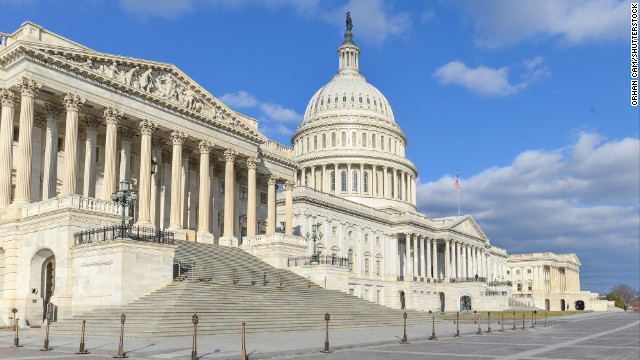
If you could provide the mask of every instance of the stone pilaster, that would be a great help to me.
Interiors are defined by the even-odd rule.
[[[147,119],[143,119],[138,124],[141,138],[140,159],[139,190],[139,211],[138,224],[144,226],[152,226],[150,207],[151,205],[151,177],[152,155],[152,135],[157,126],[155,123]]]
[[[88,197],[95,197],[96,173],[96,149],[97,127],[99,126],[99,122],[96,118],[89,116],[85,116],[83,120],[86,128],[85,156],[83,190],[83,196]]]
[[[438,267],[438,249],[437,251],[438,245],[438,241],[437,239],[433,239],[433,266],[434,278],[439,279],[440,277]]]
[[[118,123],[122,116],[122,112],[112,108],[106,108],[104,111],[104,119],[106,123],[105,150],[105,156],[104,173],[102,197],[103,200],[111,200],[111,194],[117,190],[116,183],[116,160]]]
[[[267,235],[271,235],[275,233],[276,223],[276,190],[277,182],[278,178],[272,175],[268,180],[267,219]]]
[[[285,193],[285,235],[293,235],[293,205],[292,198],[293,182],[287,180],[284,185]]]
[[[451,277],[450,254],[451,254],[450,249],[451,242],[450,239],[445,239],[445,250],[444,271],[444,279],[447,279]]]
[[[230,246],[235,245],[234,227],[235,201],[235,160],[238,152],[232,149],[228,149],[224,152],[225,166],[225,191],[224,214],[224,225],[223,236],[225,239],[225,245]]]
[[[20,205],[26,204],[30,202],[31,194],[30,195],[31,188],[32,152],[33,150],[32,137],[34,117],[34,102],[35,96],[42,86],[42,84],[32,80],[23,77],[19,81],[17,85],[21,92],[21,102],[19,131],[16,188],[14,203]],[[13,128],[10,132],[13,133]]]
[[[411,264],[411,260],[410,247],[411,249],[410,236],[407,234],[405,234],[405,253],[404,270],[403,275],[404,277],[404,281],[413,281],[411,272],[410,274]]]
[[[131,175],[131,145],[133,137],[137,135],[135,130],[128,128],[121,127],[117,130],[121,138],[120,162],[119,177],[119,181],[126,180],[130,181]]]
[[[172,160],[171,192],[170,224],[169,229],[173,230],[178,229],[182,229],[182,221],[180,214],[181,202],[180,204],[181,195],[180,195],[182,175],[182,146],[187,136],[183,133],[179,131],[173,131],[171,135],[171,139],[173,147]]]
[[[64,153],[64,167],[63,186],[61,195],[76,194],[76,187],[78,159],[77,153],[78,133],[78,112],[80,108],[85,101],[85,99],[75,94],[66,94],[64,98],[64,103],[67,111],[66,116],[65,144]]]
[[[251,237],[256,235],[256,226],[257,222],[256,215],[256,169],[259,162],[258,158],[251,157],[246,160],[246,164],[248,169],[247,184],[248,189],[247,204],[247,236]]]
[[[431,239],[426,239],[424,240],[424,244],[426,248],[426,272],[425,274],[427,278],[433,278],[432,271],[432,266],[431,247],[432,249],[431,243]]]
[[[56,196],[57,178],[58,137],[58,117],[62,112],[62,108],[50,103],[45,103],[44,108],[47,115],[47,121],[45,139],[45,150],[44,161],[43,178],[42,199],[46,200]]]
[[[209,175],[210,171],[209,167],[210,163],[210,153],[213,146],[209,141],[204,140],[199,142],[200,162],[199,187],[199,207],[197,235],[198,242],[213,243],[213,236],[209,230],[209,213],[210,191],[210,180]]]
[[[18,98],[13,91],[2,89],[0,92],[0,99],[2,103],[2,109],[0,129],[0,206],[7,206],[11,204],[12,181],[12,167],[13,137],[13,127],[14,111]]]

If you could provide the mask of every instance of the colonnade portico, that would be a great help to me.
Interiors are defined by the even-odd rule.
[[[111,201],[111,194],[118,190],[118,182],[133,179],[134,190],[139,193],[135,214],[136,224],[143,227],[166,226],[163,213],[165,201],[162,197],[168,190],[170,194],[167,204],[169,229],[179,232],[186,229],[184,211],[187,201],[195,202],[197,237],[199,241],[214,242],[212,216],[210,210],[217,194],[212,192],[213,171],[222,153],[224,160],[224,178],[218,177],[224,185],[224,206],[219,205],[220,213],[224,215],[224,230],[221,239],[229,239],[223,244],[234,245],[240,235],[238,218],[246,216],[246,236],[255,236],[258,232],[258,193],[259,179],[269,177],[267,188],[269,195],[266,206],[268,210],[266,234],[275,234],[276,212],[276,184],[288,182],[286,178],[270,174],[264,166],[260,155],[213,143],[204,135],[200,140],[177,130],[167,129],[151,118],[126,116],[122,110],[106,105],[92,103],[87,107],[86,99],[79,94],[59,92],[48,88],[46,98],[42,101],[37,94],[44,84],[22,77],[16,86],[20,90],[21,98],[11,89],[0,89],[2,108],[0,119],[0,206],[25,206],[34,201],[44,201],[58,196],[79,195]],[[198,143],[199,159],[189,161],[200,165],[192,171],[199,172],[196,190],[198,194],[187,199],[184,170],[191,156],[185,149],[187,143]],[[19,100],[20,104],[15,184],[12,178],[14,142],[14,113]],[[235,185],[246,178],[246,214],[239,214],[236,208],[236,194],[241,190]],[[33,137],[36,113],[40,122],[35,122],[39,134],[44,133],[44,151],[34,158],[34,142],[41,141]],[[59,138],[63,139],[61,175],[58,165]],[[39,173],[32,177],[34,162],[42,167],[42,180]],[[170,182],[165,183],[163,172],[169,170],[165,163],[170,163]],[[62,124],[60,116],[64,117],[64,134],[57,132]],[[164,151],[163,146],[168,140],[172,150]],[[104,162],[99,161],[97,150],[101,150]],[[101,118],[94,114],[102,110]],[[35,186],[36,194],[31,194],[31,189]],[[79,148],[85,151],[80,155]],[[56,96],[60,104],[55,103]],[[82,165],[77,164],[83,158]]]
[[[463,282],[475,280],[480,281],[485,281],[488,273],[487,258],[484,248],[476,245],[450,239],[437,239],[422,235],[407,233],[403,245],[398,246],[405,250],[399,255],[404,258],[403,267],[399,270],[403,275],[403,281],[415,281],[422,277],[435,282]]]

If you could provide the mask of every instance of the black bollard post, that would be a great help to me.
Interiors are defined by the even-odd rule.
[[[19,329],[18,320],[19,320],[16,316],[17,312],[18,312],[17,308],[13,308],[12,310],[14,323],[14,332],[15,330],[14,336],[13,347],[15,348],[20,347],[19,342],[19,332],[18,327]]]
[[[534,321],[534,313],[532,310],[531,317],[531,328],[535,328]]]
[[[437,340],[437,339],[435,331],[435,315],[432,315],[432,333],[430,338],[428,339],[431,340]],[[432,312],[430,309],[429,314],[432,314]]]
[[[329,328],[330,314],[328,313],[326,313],[324,319],[325,317],[326,327],[325,340],[323,353],[330,353],[329,340]]]
[[[516,313],[514,310],[513,315],[513,329],[515,332],[516,328]]]
[[[457,337],[460,337],[459,322],[460,324],[459,316],[459,312],[457,312],[456,315],[456,320],[457,318],[456,325],[456,334],[453,336]]]
[[[534,310],[534,326],[537,325],[537,310]]]
[[[49,320],[47,319],[45,319],[45,337],[43,347],[40,351],[48,351],[50,350],[49,345]]]
[[[403,315],[404,322],[404,326],[403,337],[401,343],[402,344],[409,344],[408,342],[406,328],[406,324],[407,314],[405,311]]]
[[[477,324],[477,310],[474,310],[474,324]]]
[[[481,324],[481,319],[480,314],[477,314],[477,324],[478,328],[476,334],[478,335],[482,335]]]
[[[490,316],[490,312],[488,312],[488,325],[487,334],[490,334],[491,332],[491,327]]]
[[[547,314],[545,311],[545,325],[543,326],[547,327]]]
[[[121,331],[119,344],[118,353],[114,358],[126,358],[128,357],[124,351],[123,347],[123,343],[124,325],[126,319],[126,315],[123,313],[121,316]]]
[[[504,314],[502,314],[501,317],[501,328],[500,332],[504,332],[505,331],[504,328]]]
[[[75,354],[88,354],[88,351],[85,350],[85,328],[86,320],[83,320],[82,323],[81,334],[81,338],[80,342],[79,351]]]
[[[197,351],[197,330],[198,318],[197,314],[192,315],[193,331],[193,340],[192,347],[191,360],[198,360]]]
[[[247,360],[246,354],[245,335],[245,327],[246,323],[244,321],[242,324],[242,339],[241,356],[241,360]]]
[[[522,321],[522,330],[525,330],[525,315],[523,312]]]

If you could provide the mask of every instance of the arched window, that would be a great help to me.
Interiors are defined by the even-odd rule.
[[[348,252],[349,272],[353,272],[354,256],[354,254],[353,249],[349,249]]]
[[[332,133],[331,135],[332,141],[332,147],[336,147],[336,133]]]
[[[336,180],[335,177],[335,171],[331,171],[331,191],[335,191],[336,186],[335,181]]]
[[[317,150],[318,145],[317,136],[314,135],[314,144],[313,149],[316,150]]]
[[[347,172],[343,170],[341,174],[341,190],[342,192],[346,192],[347,190]]]
[[[346,136],[346,132],[343,131],[342,133],[341,140],[341,145],[342,147],[346,147],[347,143],[346,145],[347,140]]]
[[[366,194],[369,191],[368,186],[368,172],[365,172],[363,176],[363,190]]]
[[[385,147],[384,144],[385,146],[384,141],[384,136],[381,136],[380,140],[381,142],[381,150],[384,150]]]
[[[356,132],[352,132],[351,146],[354,147],[356,146],[357,141],[356,136]]]
[[[322,147],[323,149],[326,148],[326,134],[322,134]]]
[[[355,170],[353,170],[352,173],[352,190],[353,192],[357,192],[358,190],[358,172]]]
[[[376,136],[377,135],[373,134],[372,135],[371,147],[375,149],[376,147]]]
[[[310,141],[309,137],[306,137],[306,152],[309,152],[310,150]]]
[[[367,147],[367,135],[368,134],[364,133],[362,135],[362,142],[361,146],[363,147]]]

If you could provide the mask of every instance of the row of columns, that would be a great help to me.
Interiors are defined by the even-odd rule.
[[[483,248],[462,242],[449,239],[441,240],[444,244],[443,252],[439,251],[439,240],[425,237],[413,234],[406,234],[404,266],[405,281],[411,281],[415,277],[425,277],[433,279],[464,278],[481,277],[485,277],[487,272],[486,255]],[[441,268],[438,264],[441,258],[439,254],[443,254],[443,263]]]
[[[122,141],[120,168],[120,180],[130,179],[131,138],[140,135],[140,160],[138,214],[138,225],[153,226],[157,204],[157,175],[151,173],[152,157],[162,158],[161,144],[165,141],[152,137],[158,125],[149,119],[143,119],[138,122],[138,134],[126,128],[119,128]],[[12,202],[17,205],[28,204],[31,200],[31,178],[33,142],[32,137],[34,121],[34,98],[42,84],[23,77],[17,85],[20,90],[20,117],[15,197]],[[0,206],[11,205],[12,181],[13,124],[14,112],[18,99],[14,92],[2,89],[0,93],[2,108],[0,119]],[[74,94],[65,94],[63,101],[66,111],[64,150],[64,170],[61,195],[76,194],[79,110],[86,99]],[[43,107],[47,114],[42,193],[43,201],[56,196],[58,139],[57,118],[63,111],[58,106],[48,103]],[[170,229],[182,229],[182,206],[184,202],[183,155],[183,144],[187,136],[178,130],[170,133],[173,147],[171,177]],[[117,191],[116,168],[118,125],[124,113],[112,107],[104,110],[104,120],[106,124],[104,177],[101,198],[109,201],[113,192]],[[200,164],[198,232],[210,236],[209,230],[210,172],[210,153],[214,145],[205,139],[199,142]],[[85,122],[87,131],[85,154],[83,196],[95,197],[97,128],[100,123],[97,119],[87,116]],[[224,237],[234,237],[234,203],[235,163],[238,153],[232,149],[225,149],[224,154],[225,166]],[[257,158],[249,157],[246,161],[248,172],[247,236],[256,236],[256,228]],[[276,189],[279,178],[272,176],[268,182],[268,199],[267,234],[275,234],[276,212]],[[292,182],[286,181],[285,188],[287,195],[286,228],[288,234],[292,233]]]
[[[310,187],[323,192],[328,193],[333,191],[336,196],[343,194],[352,195],[357,194],[361,195],[368,194],[372,196],[380,196],[390,199],[396,199],[416,204],[416,179],[411,173],[384,165],[365,164],[361,163],[354,164],[350,163],[342,164],[334,163],[332,164],[324,164],[316,166],[307,166],[300,169],[300,178],[295,181],[300,185]],[[346,192],[342,192],[342,171],[346,171],[347,177],[346,188]],[[354,192],[353,180],[353,171],[356,171],[358,182]],[[364,189],[364,176],[365,172],[369,174],[367,190]],[[331,175],[332,170],[335,177],[335,186],[333,190],[331,188]],[[379,173],[381,174],[381,179],[377,178]]]

